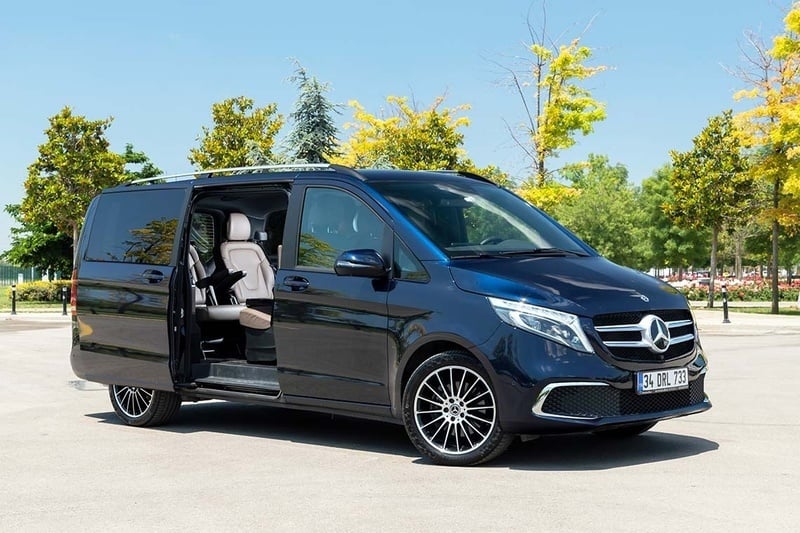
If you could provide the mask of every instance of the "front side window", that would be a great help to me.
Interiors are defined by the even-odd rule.
[[[179,190],[152,190],[115,194],[107,194],[100,197],[95,213],[86,253],[84,258],[90,261],[135,263],[157,265],[170,265],[178,223],[177,212],[183,202],[184,192]]]
[[[316,187],[307,189],[303,206],[297,263],[297,267],[312,267],[332,270],[336,259],[341,253],[348,250],[363,249],[380,250],[384,229],[384,223],[364,202],[349,193],[336,189]]]
[[[393,253],[394,255],[394,277],[397,279],[411,281],[428,281],[429,277],[426,271],[422,265],[414,256],[407,246],[395,236],[394,249]]]
[[[559,250],[578,255],[591,255],[590,251],[577,238],[555,224],[540,212],[512,193],[488,183],[478,181],[450,179],[438,182],[408,181],[371,182],[371,186],[380,193],[390,202],[439,248],[452,258],[534,252],[548,250]]]

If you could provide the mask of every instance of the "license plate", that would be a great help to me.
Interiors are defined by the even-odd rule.
[[[639,372],[636,375],[636,394],[646,394],[667,391],[685,389],[689,387],[688,374],[688,369],[684,367],[682,368],[673,368],[655,371]]]

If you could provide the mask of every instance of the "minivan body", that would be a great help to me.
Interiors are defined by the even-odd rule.
[[[321,411],[403,424],[418,450],[440,464],[465,465],[488,461],[502,453],[517,436],[591,432],[603,436],[632,436],[646,431],[658,421],[705,411],[711,406],[703,388],[707,364],[686,299],[671,286],[645,274],[609,262],[551,218],[502,187],[471,173],[351,169],[334,165],[299,165],[211,171],[153,179],[105,190],[90,204],[78,246],[73,282],[73,371],[81,378],[109,385],[110,400],[121,420],[134,425],[155,425],[170,421],[183,401],[222,399]]]

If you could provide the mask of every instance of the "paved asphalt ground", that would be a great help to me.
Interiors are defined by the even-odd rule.
[[[643,436],[625,442],[609,442],[590,436],[544,438],[518,445],[493,463],[477,468],[436,467],[420,458],[400,426],[264,407],[212,402],[185,405],[171,426],[154,429],[125,427],[114,417],[105,388],[77,380],[67,362],[70,331],[66,317],[55,315],[0,315],[0,531],[217,531],[538,531],[798,531],[800,509],[800,317],[774,317],[731,313],[731,324],[722,324],[720,312],[697,310],[696,314],[711,367],[706,387],[715,407],[705,414],[663,422]]]

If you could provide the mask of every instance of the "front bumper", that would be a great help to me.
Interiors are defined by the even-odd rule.
[[[551,434],[593,431],[597,429],[637,423],[663,420],[706,411],[712,406],[703,388],[707,369],[705,358],[698,344],[694,360],[687,365],[689,377],[689,389],[638,395],[634,389],[635,372],[614,366],[596,355],[577,352],[553,342],[509,327],[500,330],[485,348],[492,348],[487,354],[494,371],[492,378],[497,393],[500,422],[505,431],[529,434]],[[659,366],[655,365],[648,369],[657,370]],[[662,368],[674,365],[663,364]]]

